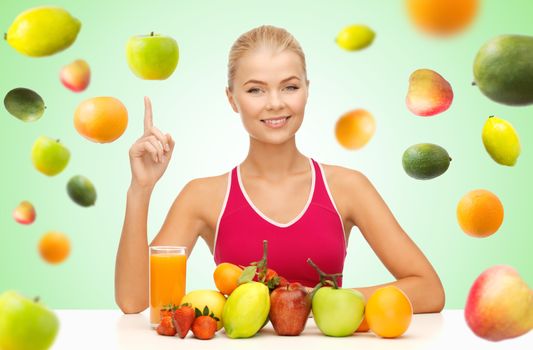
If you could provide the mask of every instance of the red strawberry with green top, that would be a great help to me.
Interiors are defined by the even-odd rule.
[[[170,316],[172,317],[175,310],[176,310],[176,306],[172,304],[167,304],[169,305],[164,305],[160,310],[160,319],[161,319],[166,316]]]
[[[168,336],[173,336],[176,334],[176,330],[173,324],[172,317],[170,316],[164,316],[163,318],[162,316],[160,323],[156,329],[157,333],[161,335]]]
[[[173,321],[175,329],[181,338],[185,338],[193,323],[195,319],[195,311],[187,302],[186,304],[181,305],[178,309],[174,311]]]
[[[209,307],[205,306],[203,312],[196,308],[195,309],[196,317],[192,325],[192,330],[195,337],[199,339],[206,340],[213,338],[217,329],[217,324],[218,318],[214,316],[212,312],[210,313],[208,308]]]

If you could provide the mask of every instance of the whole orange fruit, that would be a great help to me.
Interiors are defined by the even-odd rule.
[[[479,0],[406,0],[407,10],[413,23],[421,30],[427,33],[440,36],[452,35],[464,30],[473,20],[478,11],[479,4]]]
[[[375,133],[376,125],[374,118],[369,112],[363,109],[356,109],[343,114],[338,120],[335,127],[335,134],[338,142],[344,147],[352,150],[361,148],[366,145]]]
[[[229,263],[220,263],[216,268],[213,274],[214,281],[217,288],[221,293],[229,296],[238,285],[238,281],[243,271],[239,266]]]
[[[74,126],[79,133],[86,138],[94,142],[101,143],[107,143],[112,142],[121,136],[127,127],[128,121],[128,113],[126,108],[118,99],[111,97],[96,97],[83,101],[77,108],[74,115]]]
[[[462,197],[457,206],[457,219],[460,226],[465,233],[475,237],[486,237],[491,235],[497,231],[503,222],[504,214],[504,209],[502,204],[498,197],[490,191],[482,189],[478,189],[469,192]]]
[[[64,261],[68,256],[70,252],[70,242],[68,237],[64,233],[53,231],[49,231],[42,236],[39,242],[38,246],[38,250],[42,258],[47,262],[51,264],[58,264]]]
[[[408,297],[402,290],[397,287],[391,285],[379,288],[370,296],[365,309],[365,316],[367,320],[369,328],[377,335],[386,338],[393,338],[401,336],[409,327],[412,317],[413,311],[411,303]]]

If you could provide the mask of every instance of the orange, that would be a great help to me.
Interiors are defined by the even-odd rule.
[[[51,264],[58,264],[64,261],[68,256],[70,252],[70,242],[68,238],[64,233],[53,231],[49,231],[42,236],[39,242],[38,246],[38,250],[42,258],[47,262]]]
[[[77,108],[74,115],[74,126],[79,133],[86,138],[94,142],[101,143],[107,143],[112,142],[120,137],[126,129],[128,122],[128,112],[124,105],[118,100],[112,97],[96,97],[82,102]]]
[[[221,293],[229,296],[238,285],[238,280],[242,273],[242,269],[236,265],[229,263],[220,263],[216,268],[213,275],[214,281],[217,288]]]
[[[384,287],[378,288],[370,297],[366,305],[365,314],[369,327],[375,334],[384,338],[393,338],[401,336],[409,327],[412,317],[413,311],[411,303],[408,297],[402,290],[394,286],[390,285]]]
[[[365,316],[362,321],[357,330],[355,331],[358,332],[367,332],[369,329],[368,323],[366,317],[367,316]]]
[[[413,23],[421,30],[427,33],[440,36],[455,34],[465,29],[473,20],[478,12],[479,0],[406,0],[407,10]]]
[[[341,116],[338,120],[335,127],[335,134],[338,142],[344,147],[352,150],[361,148],[367,144],[374,134],[376,127],[374,117],[367,111],[363,109],[357,109],[348,112]]]
[[[462,197],[457,206],[457,219],[460,226],[465,233],[475,237],[486,237],[491,235],[497,231],[503,222],[504,214],[504,209],[502,204],[498,197],[490,191],[482,189],[478,189],[467,193]]]

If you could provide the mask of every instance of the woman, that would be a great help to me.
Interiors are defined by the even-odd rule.
[[[336,166],[321,164],[299,152],[295,140],[295,135],[303,120],[309,87],[304,54],[298,42],[286,30],[270,26],[261,26],[243,34],[232,46],[229,56],[227,97],[232,109],[239,113],[250,140],[249,153],[240,165],[223,175],[192,180],[185,186],[172,205],[161,229],[150,245],[184,245],[189,255],[198,238],[202,237],[214,255],[215,263],[228,262],[244,265],[261,258],[263,238],[269,241],[268,265],[290,281],[299,281],[310,289],[318,282],[318,274],[305,262],[309,257],[326,273],[342,272],[348,238],[352,227],[357,226],[375,253],[396,279],[392,284],[402,289],[410,298],[415,313],[440,312],[444,305],[444,291],[439,278],[428,260],[403,230],[369,180],[358,171]],[[133,179],[128,191],[125,219],[117,256],[115,284],[117,303],[124,313],[137,313],[148,307],[148,259],[147,218],[150,195],[156,183],[168,166],[175,144],[170,135],[162,133],[153,124],[150,100],[145,98],[144,135],[134,143],[129,152]],[[380,286],[356,288],[368,298]]]

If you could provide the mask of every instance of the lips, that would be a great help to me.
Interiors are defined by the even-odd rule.
[[[281,126],[286,123],[286,121],[292,116],[284,116],[280,117],[266,119],[262,119],[261,121],[269,126],[273,126],[274,127],[279,126],[277,127]]]

